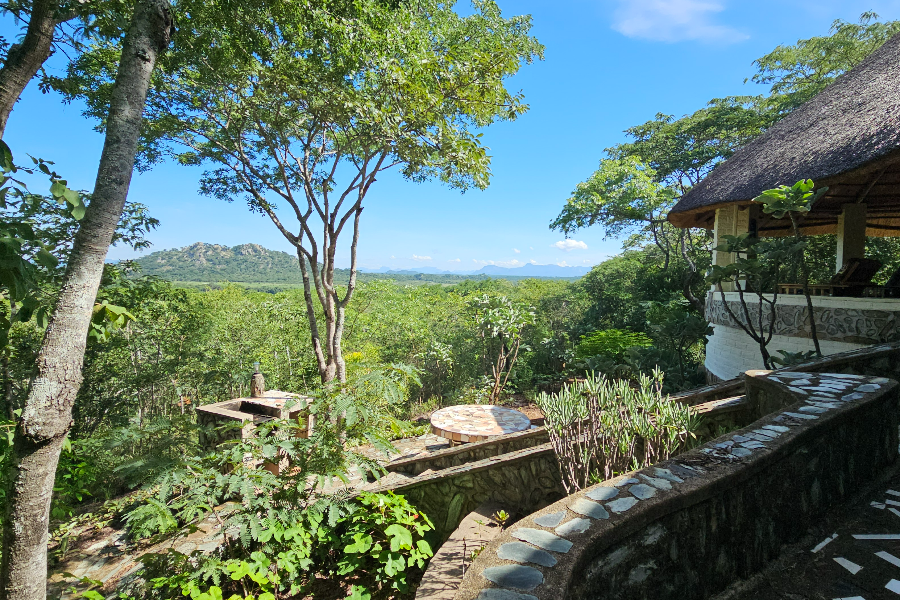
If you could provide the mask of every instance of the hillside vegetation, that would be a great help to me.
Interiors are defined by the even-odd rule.
[[[183,287],[219,287],[223,282],[239,283],[246,287],[260,291],[274,292],[303,286],[297,257],[285,252],[267,249],[258,244],[244,244],[232,247],[199,242],[184,248],[158,251],[132,261],[138,266],[140,275],[155,276],[178,284]],[[490,278],[491,274],[440,274],[392,271],[383,273],[358,273],[358,281],[392,280],[412,284],[422,283],[455,284],[467,280],[484,280]],[[335,269],[335,281],[344,285],[349,279],[350,269]],[[526,278],[503,273],[492,276],[515,280]]]

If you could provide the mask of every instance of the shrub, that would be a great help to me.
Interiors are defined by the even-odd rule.
[[[652,376],[640,375],[636,388],[623,380],[611,381],[590,373],[585,381],[566,386],[557,394],[542,393],[536,400],[545,415],[547,429],[560,466],[564,486],[569,493],[582,489],[597,479],[608,479],[616,474],[641,468],[665,459],[686,449],[695,441],[699,422],[687,406],[672,401],[662,395],[663,372],[655,369]]]
[[[586,358],[599,356],[612,361],[621,361],[630,347],[648,347],[652,345],[652,341],[646,334],[615,329],[599,330],[581,337],[581,340],[576,347],[576,358]]]

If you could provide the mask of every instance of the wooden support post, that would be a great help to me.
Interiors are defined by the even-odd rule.
[[[843,205],[841,214],[838,218],[837,239],[836,272],[841,270],[851,258],[865,258],[866,228],[867,205],[863,203]]]

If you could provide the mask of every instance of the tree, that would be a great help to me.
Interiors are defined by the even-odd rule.
[[[710,237],[706,234],[672,227],[664,220],[668,210],[719,163],[832,82],[837,76],[855,66],[900,29],[900,21],[878,22],[875,12],[862,13],[858,25],[836,20],[832,26],[831,35],[800,40],[793,46],[781,46],[753,62],[759,71],[750,78],[753,82],[772,86],[770,96],[731,96],[711,100],[706,107],[680,118],[660,113],[645,123],[626,129],[625,134],[630,140],[607,149],[598,170],[586,181],[579,184],[551,227],[569,234],[583,227],[599,224],[611,236],[638,232],[625,246],[651,241],[665,253],[665,268],[669,267],[671,254],[679,252],[684,262],[683,294],[695,310],[702,313],[704,302],[694,294],[692,287],[702,279],[698,259],[709,250]]]
[[[115,36],[121,34],[121,24],[127,22],[127,3],[120,0],[14,0],[0,5],[0,11],[10,14],[17,23],[23,24],[23,32],[20,41],[10,45],[0,38],[0,49],[6,51],[0,71],[0,138],[3,134],[10,114],[27,85],[38,73],[42,73],[39,86],[45,92],[54,87],[58,80],[43,71],[43,65],[54,52],[61,48],[78,53],[82,49],[84,40],[99,36]]]
[[[760,239],[747,233],[736,236],[723,235],[723,240],[715,250],[734,254],[735,260],[727,265],[712,265],[706,281],[716,286],[719,292],[722,306],[733,323],[753,339],[758,345],[765,369],[774,369],[771,356],[767,348],[773,336],[777,318],[776,308],[783,268],[803,252],[803,244],[798,245],[789,238],[778,238]],[[734,311],[726,298],[723,283],[731,283],[738,294],[739,314]],[[755,295],[755,304],[748,300],[748,295]]]
[[[313,347],[323,382],[347,377],[341,346],[346,310],[357,286],[357,250],[364,199],[379,173],[395,167],[410,181],[434,178],[459,189],[488,186],[490,158],[478,130],[498,120],[513,120],[527,109],[521,95],[507,92],[503,81],[542,53],[542,47],[529,35],[529,17],[503,18],[494,2],[477,0],[472,15],[462,17],[449,5],[434,1],[390,4],[374,0],[319,6],[273,3],[249,8],[221,2],[212,10],[197,6],[191,20],[193,38],[174,57],[149,100],[151,120],[159,128],[147,134],[177,143],[171,149],[182,163],[209,165],[201,183],[201,192],[228,201],[243,196],[252,211],[268,216],[285,239],[296,249],[302,275]],[[102,68],[102,48],[78,63],[73,76],[96,116],[102,107],[109,70]],[[350,278],[345,288],[337,286],[334,278],[340,235],[349,233]],[[272,23],[264,28],[249,28],[247,12],[254,12],[253,22]]]
[[[24,409],[16,428],[10,490],[4,527],[1,578],[3,598],[29,600],[46,598],[46,561],[49,509],[56,467],[63,442],[72,422],[72,408],[80,383],[85,346],[106,254],[124,206],[136,155],[142,112],[156,58],[168,45],[172,24],[168,0],[144,0],[137,3],[123,45],[122,56],[107,119],[106,137],[91,203],[75,238],[58,298],[39,352],[37,372],[32,381]]]
[[[719,162],[730,155],[742,144],[759,134],[768,123],[758,97],[730,97],[711,101],[707,107],[679,119],[660,113],[654,119],[624,131],[633,140],[607,149],[598,169],[589,179],[579,184],[559,215],[549,226],[568,235],[581,228],[600,224],[609,238],[628,233],[633,234],[626,242],[626,248],[648,243],[656,245],[664,255],[663,269],[669,269],[675,257],[679,257],[683,294],[695,311],[703,313],[703,302],[692,289],[701,281],[700,272],[711,239],[707,232],[676,228],[668,223],[666,216],[673,205]]]
[[[0,136],[1,138],[14,105],[27,85],[34,77],[52,52],[55,31],[58,25],[73,18],[75,14],[62,10],[57,0],[33,0],[30,7],[25,35],[20,42],[12,45],[7,52],[0,73]],[[22,11],[18,10],[17,19]],[[15,6],[20,9],[24,7]]]
[[[771,96],[768,100],[769,109],[773,112],[773,120],[781,118],[814,96],[842,74],[858,64],[900,30],[900,21],[879,22],[877,13],[869,11],[861,14],[858,25],[835,19],[828,36],[818,36],[798,41],[795,45],[780,45],[771,52],[753,62],[759,71],[750,78],[754,83],[771,85]]]
[[[491,388],[489,398],[490,403],[498,402],[501,394],[508,382],[521,349],[528,349],[522,347],[523,330],[534,323],[534,308],[515,303],[506,297],[499,297],[485,294],[471,300],[479,335],[482,339],[484,358],[490,365]]]
[[[813,193],[815,185],[811,179],[797,181],[793,186],[782,185],[777,188],[765,191],[753,201],[762,204],[763,212],[771,215],[775,219],[783,219],[786,215],[791,221],[795,249],[793,259],[799,267],[801,278],[801,283],[806,300],[810,332],[814,345],[816,356],[822,356],[821,350],[818,338],[813,307],[809,285],[809,270],[805,259],[806,241],[800,230],[797,215],[809,212],[814,202],[826,192],[829,188],[823,187]]]

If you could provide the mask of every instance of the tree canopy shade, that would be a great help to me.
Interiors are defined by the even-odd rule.
[[[148,103],[149,125],[144,135],[149,150],[164,142],[181,163],[208,165],[201,182],[201,192],[228,201],[243,197],[253,211],[267,215],[286,239],[296,247],[304,281],[313,339],[323,381],[345,377],[340,345],[345,308],[356,286],[356,249],[364,197],[380,172],[396,166],[412,182],[435,178],[459,189],[488,186],[491,162],[479,130],[498,120],[512,120],[527,110],[521,94],[508,91],[503,81],[542,53],[542,46],[529,34],[530,17],[504,18],[494,1],[475,0],[467,17],[455,12],[453,2],[427,1],[388,3],[377,0],[346,2],[220,2],[181,3],[180,10],[190,16],[175,39],[175,50],[160,73]],[[76,63],[68,83],[69,94],[84,93],[92,115],[101,116],[108,93],[111,46],[100,46]],[[350,281],[343,291],[336,289],[334,275],[338,236],[350,228]],[[325,333],[320,336],[314,297],[323,312]]]

